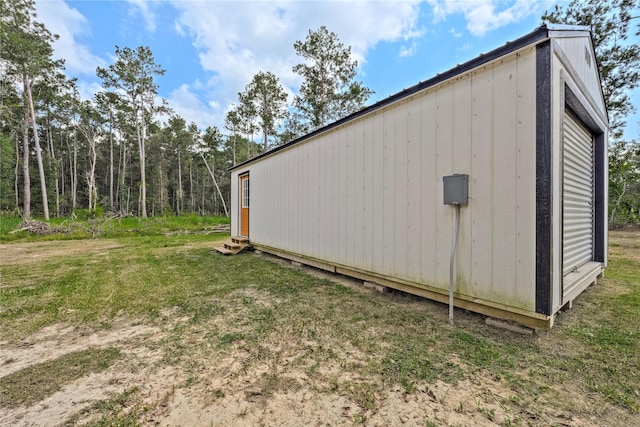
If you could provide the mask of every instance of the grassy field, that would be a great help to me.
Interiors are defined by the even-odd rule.
[[[355,281],[289,265],[279,259],[247,253],[228,258],[214,254],[211,248],[227,235],[207,232],[212,226],[225,222],[219,218],[179,218],[110,220],[72,225],[68,233],[35,237],[24,232],[10,233],[20,221],[3,218],[0,227],[0,324],[0,424],[26,425],[47,419],[46,425],[299,425],[303,423],[331,425],[640,425],[640,232],[611,232],[610,265],[603,278],[576,301],[572,310],[559,314],[554,329],[525,336],[485,326],[483,316],[456,310],[456,325],[447,324],[447,306],[396,292],[380,294],[364,289]]]

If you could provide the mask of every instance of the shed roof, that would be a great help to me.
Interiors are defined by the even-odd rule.
[[[551,37],[574,36],[590,37],[589,27],[573,25],[544,24],[531,32],[511,41],[507,41],[504,45],[456,66],[442,73],[438,73],[433,77],[401,91],[382,100],[314,131],[236,165],[228,170],[233,171],[258,160],[275,154],[278,152],[305,141],[319,134],[323,133],[403,99],[452,78],[465,73],[484,64],[528,46],[536,44]]]

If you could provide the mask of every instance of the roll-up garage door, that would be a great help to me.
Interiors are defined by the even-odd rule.
[[[594,234],[593,229],[593,181],[593,135],[571,111],[566,110],[564,117],[563,159],[563,275],[570,273],[593,259]]]

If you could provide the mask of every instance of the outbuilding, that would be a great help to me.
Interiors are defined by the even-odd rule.
[[[307,135],[231,168],[231,234],[246,237],[256,249],[302,263],[444,302],[449,300],[450,261],[454,232],[456,236],[453,297],[455,306],[536,328],[550,328],[558,311],[570,303],[602,274],[607,264],[607,144],[608,120],[591,35],[587,27],[545,25],[524,36]],[[445,177],[455,176],[461,188],[445,190]],[[460,212],[459,231],[456,227],[456,208]]]

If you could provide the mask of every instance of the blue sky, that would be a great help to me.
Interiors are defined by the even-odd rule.
[[[38,19],[61,38],[54,45],[56,57],[66,58],[67,76],[77,78],[81,96],[88,98],[101,88],[95,73],[96,66],[107,66],[114,61],[115,46],[125,47],[150,46],[157,63],[166,68],[166,74],[158,79],[159,93],[179,115],[203,128],[214,124],[223,130],[224,116],[245,86],[258,71],[270,71],[277,75],[292,98],[302,80],[290,69],[300,61],[293,48],[295,40],[303,40],[310,29],[314,30],[323,25],[337,34],[342,43],[352,46],[353,57],[360,63],[358,79],[375,92],[368,103],[377,101],[453,67],[531,31],[540,24],[540,16],[558,1],[548,0],[512,0],[340,1],[220,1],[186,0],[163,1],[133,0],[108,1],[36,0]],[[625,136],[638,139],[640,113],[629,118]],[[640,108],[640,90],[633,93],[636,106]]]

